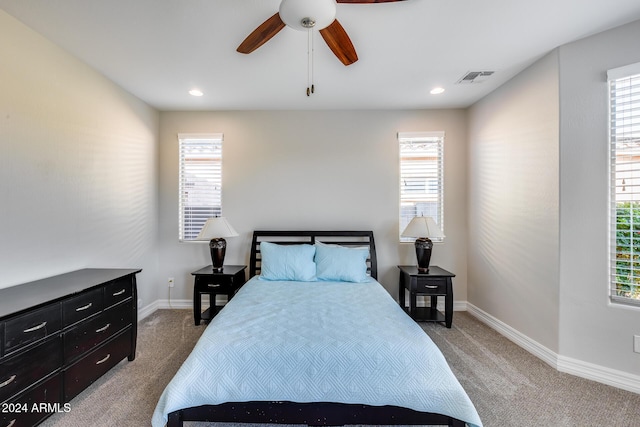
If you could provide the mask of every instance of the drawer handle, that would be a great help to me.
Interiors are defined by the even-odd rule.
[[[110,358],[110,354],[107,355],[107,356],[100,360],[96,362],[96,365],[99,365],[105,362]]]
[[[426,285],[424,286],[428,289],[436,289],[439,287],[436,285]]]
[[[78,312],[86,310],[92,307],[92,303],[88,303],[87,305],[80,307],[76,308],[75,311]]]
[[[218,288],[222,286],[219,284],[209,284],[208,287],[211,288]]]
[[[26,333],[33,332],[40,329],[44,328],[46,326],[47,322],[46,321],[38,325],[24,330],[23,332]]]
[[[95,331],[96,333],[100,333],[106,331],[110,326],[110,324],[109,323],[104,326],[105,327],[100,328]]]
[[[4,387],[8,385],[15,380],[16,376],[17,375],[12,375],[9,379],[2,383],[0,383],[0,388]]]
[[[11,420],[9,424],[8,423],[7,427],[13,427],[15,425],[16,421],[16,419],[12,419],[14,420]]]
[[[126,289],[123,289],[117,292],[113,293],[113,296],[118,296],[124,294],[126,291]]]

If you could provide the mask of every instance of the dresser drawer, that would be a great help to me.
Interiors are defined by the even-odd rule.
[[[63,322],[64,326],[68,326],[86,318],[102,310],[103,306],[103,289],[99,288],[79,295],[63,302]]]
[[[36,425],[51,414],[50,410],[57,411],[71,410],[69,406],[65,407],[62,403],[62,373],[57,373],[37,386],[14,399],[7,406],[7,411],[0,412],[0,427],[30,427]],[[37,409],[33,411],[35,404]]]
[[[121,302],[126,300],[132,296],[132,291],[131,278],[127,277],[115,281],[105,287],[105,307],[109,307],[117,304]]]
[[[131,353],[132,328],[127,329],[127,330],[89,354],[67,369],[64,374],[64,397],[65,401],[69,401],[87,387],[117,364]]]
[[[60,367],[62,363],[62,351],[61,336],[43,342],[43,343],[23,353],[16,354],[16,356],[3,360],[0,364],[0,402],[4,401],[36,382],[50,374]]]
[[[416,293],[436,295],[446,295],[447,291],[446,279],[436,278],[426,279],[422,279],[418,278],[416,285]]]
[[[29,344],[56,333],[61,330],[61,324],[60,303],[54,303],[28,313],[14,317],[5,322],[4,354],[7,355]]]
[[[64,334],[65,363],[69,363],[88,351],[105,341],[115,334],[131,324],[132,312],[132,302],[130,299],[127,303],[121,304],[104,311],[104,312],[94,318],[76,326]]]

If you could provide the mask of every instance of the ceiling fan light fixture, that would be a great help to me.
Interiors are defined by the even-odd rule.
[[[282,20],[287,26],[300,31],[306,31],[310,28],[314,28],[320,30],[325,28],[332,24],[335,19],[336,13],[336,0],[282,0],[279,10],[279,14]]]
[[[303,27],[309,29],[315,27],[316,23],[316,22],[314,19],[310,18],[307,17],[307,18],[302,19],[301,24]]]

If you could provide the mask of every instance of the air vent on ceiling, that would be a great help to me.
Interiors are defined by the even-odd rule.
[[[458,84],[480,83],[484,81],[489,77],[494,74],[494,71],[468,71],[462,78],[457,81]]]

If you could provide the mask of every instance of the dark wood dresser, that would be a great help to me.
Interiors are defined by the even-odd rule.
[[[71,410],[70,400],[126,357],[130,361],[135,359],[137,332],[137,298],[136,275],[141,269],[85,269],[0,290],[0,427],[35,426],[53,413]]]

